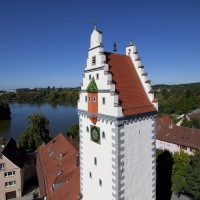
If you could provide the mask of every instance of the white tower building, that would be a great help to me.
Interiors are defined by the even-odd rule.
[[[78,103],[78,108],[80,131],[80,153],[81,195],[83,200],[156,200],[156,167],[155,144],[155,118],[157,111],[157,102],[154,98],[150,80],[147,79],[147,73],[144,72],[144,68],[138,55],[135,44],[130,43],[126,48],[126,55],[104,52],[102,41],[102,32],[95,28],[92,32],[86,67],[84,73],[82,86]]]

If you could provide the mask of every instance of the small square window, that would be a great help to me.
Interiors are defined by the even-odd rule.
[[[102,132],[102,138],[105,139],[105,132]]]
[[[91,179],[92,177],[92,173],[90,171],[89,175]]]
[[[97,159],[98,158],[94,157],[94,164],[97,165]]]
[[[102,104],[105,105],[105,97],[103,97],[102,100]]]
[[[89,75],[89,81],[91,79],[91,75]]]
[[[102,186],[102,181],[103,180],[99,179],[99,185]]]
[[[96,56],[93,56],[92,59],[92,65],[96,65]]]
[[[87,96],[85,96],[85,102],[87,102]]]
[[[96,97],[93,97],[93,102],[96,102]]]
[[[99,74],[96,74],[96,78],[98,81],[99,77]]]

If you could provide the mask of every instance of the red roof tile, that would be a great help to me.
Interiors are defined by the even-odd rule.
[[[167,142],[179,145],[185,146],[196,149],[200,149],[200,129],[189,128],[185,127],[179,126],[174,125],[174,124],[168,120],[167,121],[167,117],[163,117],[159,118],[158,116],[157,121],[157,128],[156,139]]]
[[[38,148],[37,163],[36,163],[38,176],[40,189],[42,190],[44,195],[46,189],[46,195],[48,200],[61,200],[66,199],[73,200],[77,200],[80,189],[79,182],[80,184],[80,177],[79,166],[77,166],[77,155],[78,151],[74,147],[74,142],[72,145],[69,139],[62,134],[60,134],[47,144],[43,144]],[[42,176],[41,179],[39,176]],[[38,171],[39,170],[43,172]],[[45,191],[44,189],[45,186]]]
[[[124,116],[156,111],[155,107],[153,105],[148,98],[148,97],[138,76],[135,68],[129,56],[123,55],[118,54],[106,53],[107,62],[110,67],[109,70],[112,75],[113,82],[115,83],[116,89],[119,95],[119,102],[122,107]]]

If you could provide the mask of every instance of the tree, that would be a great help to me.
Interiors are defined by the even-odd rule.
[[[28,116],[28,119],[29,125],[25,131],[21,134],[19,142],[21,147],[22,146],[25,149],[36,149],[44,142],[46,143],[51,140],[50,139],[48,126],[49,124],[49,120],[41,114],[39,113],[37,113],[30,116]]]
[[[5,120],[10,119],[11,112],[10,109],[9,104],[3,101],[1,101],[0,104],[0,120]]]
[[[191,160],[189,164],[185,169],[185,175],[187,183],[185,187],[185,190],[187,193],[192,195],[194,200],[199,200],[200,198],[200,151],[196,151],[198,152],[193,156],[192,155]]]
[[[175,152],[173,155],[173,161],[174,163],[172,169],[172,188],[171,188],[174,193],[179,195],[180,193],[184,191],[186,184],[186,177],[184,175],[184,171],[187,166],[188,166],[190,159],[188,155],[189,154],[184,153],[184,151],[182,150],[179,152]]]
[[[5,140],[3,136],[0,136],[0,146],[5,144]]]
[[[78,141],[79,139],[79,125],[80,124],[76,123],[71,126],[69,128],[67,132],[67,135],[72,137],[74,139]]]

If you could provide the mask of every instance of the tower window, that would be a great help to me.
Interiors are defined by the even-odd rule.
[[[87,102],[87,96],[85,96],[85,102]]]
[[[105,138],[105,132],[102,132],[102,138],[106,139]]]
[[[98,158],[94,157],[94,164],[97,165],[97,159]]]
[[[93,102],[96,102],[96,97],[93,97]]]
[[[91,79],[91,75],[89,75],[89,81]]]
[[[90,178],[92,178],[92,173],[90,171],[89,174]]]
[[[105,97],[103,97],[102,100],[102,104],[105,105]]]
[[[90,103],[90,97],[89,95],[88,100]]]
[[[92,59],[92,65],[96,65],[96,56],[93,56]]]
[[[96,78],[98,81],[99,77],[99,74],[96,74]]]
[[[89,127],[87,125],[86,130],[88,133],[89,131]]]
[[[102,181],[103,180],[99,179],[99,185],[102,186]]]

